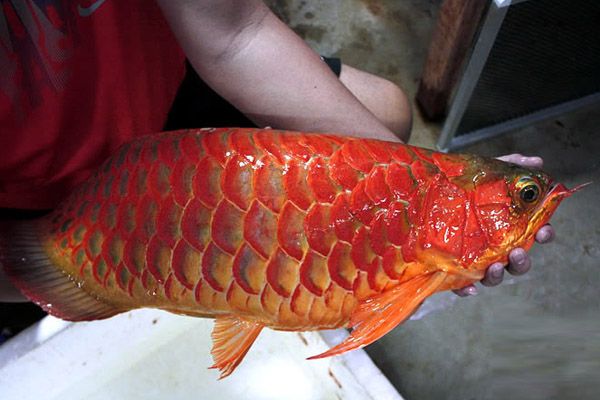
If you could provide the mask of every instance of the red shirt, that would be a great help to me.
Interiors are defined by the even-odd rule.
[[[184,72],[184,57],[157,5],[149,0],[50,0],[40,1],[30,0],[8,1],[0,0],[0,28],[4,18],[7,29],[0,29],[0,207],[21,208],[49,208],[53,207],[123,143],[135,136],[161,130]]]

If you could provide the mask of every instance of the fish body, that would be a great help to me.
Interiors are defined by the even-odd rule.
[[[509,250],[517,246],[529,248],[535,231],[546,222],[562,198],[571,193],[542,173],[471,155],[449,155],[402,144],[329,135],[254,129],[205,129],[152,134],[125,145],[53,212],[41,219],[7,228],[0,242],[0,258],[13,282],[29,297],[55,316],[71,320],[99,319],[136,308],[151,307],[188,315],[216,318],[213,356],[224,377],[235,369],[263,327],[284,330],[309,330],[354,327],[350,339],[317,357],[333,355],[371,343],[408,317],[427,296],[439,291],[458,288],[481,279],[491,262],[506,260]]]

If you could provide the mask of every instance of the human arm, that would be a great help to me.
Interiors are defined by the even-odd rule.
[[[269,10],[262,1],[250,0],[242,2],[230,0],[157,0],[188,58],[202,79],[221,95],[258,125],[295,130],[340,132],[353,135],[396,141],[397,137],[355,97],[321,60],[319,56]]]

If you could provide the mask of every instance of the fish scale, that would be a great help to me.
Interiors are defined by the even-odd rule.
[[[312,330],[345,326],[354,328],[349,338],[316,358],[335,355],[373,342],[407,318],[427,297],[438,291],[461,288],[482,278],[486,268],[494,262],[506,262],[511,247],[531,247],[536,232],[549,218],[561,201],[577,190],[554,184],[546,174],[471,155],[448,155],[401,144],[321,134],[311,134],[271,130],[222,128],[179,131],[145,136],[125,145],[54,211],[42,219],[6,227],[0,234],[0,258],[15,286],[54,315],[73,320],[101,319],[135,308],[152,307],[182,314],[216,318],[213,353],[216,365],[226,376],[237,366],[263,327],[285,330]]]
[[[368,148],[356,142],[325,136],[296,140],[297,135],[268,131],[270,144],[278,141],[278,152],[265,143],[264,131],[221,130],[216,132],[183,132],[158,136],[155,142],[144,139],[127,146],[101,168],[97,178],[99,185],[87,184],[66,206],[53,226],[54,241],[59,243],[64,236],[72,243],[86,231],[81,248],[88,249],[85,260],[73,249],[53,248],[55,259],[68,257],[72,262],[72,273],[94,278],[98,286],[93,288],[94,295],[124,304],[132,301],[141,306],[159,306],[176,296],[181,303],[181,312],[198,309],[203,313],[225,313],[231,310],[259,312],[255,317],[277,327],[283,319],[298,326],[313,327],[309,311],[315,297],[322,297],[325,303],[316,306],[333,310],[328,318],[321,318],[313,328],[329,327],[347,318],[357,300],[382,290],[391,281],[402,277],[389,264],[398,258],[391,243],[380,256],[367,244],[370,232],[384,229],[382,224],[371,223],[376,213],[384,213],[392,193],[408,193],[410,182],[389,174],[387,165],[395,153],[374,143]],[[83,219],[88,222],[63,231],[57,228],[78,204],[83,210]],[[103,202],[99,215],[89,205],[97,201],[98,193]],[[412,162],[415,154],[403,151],[395,157]],[[344,309],[340,306],[345,294],[354,300]],[[257,298],[260,309],[250,305],[249,298]],[[410,175],[410,164],[402,164],[406,176]],[[219,304],[226,308],[214,309]]]

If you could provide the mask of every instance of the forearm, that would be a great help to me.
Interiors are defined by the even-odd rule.
[[[275,16],[261,1],[204,0],[192,1],[157,0],[192,64],[202,78],[220,94],[260,126],[308,131],[325,131],[390,140],[397,140],[396,136],[356,99],[307,45]]]

